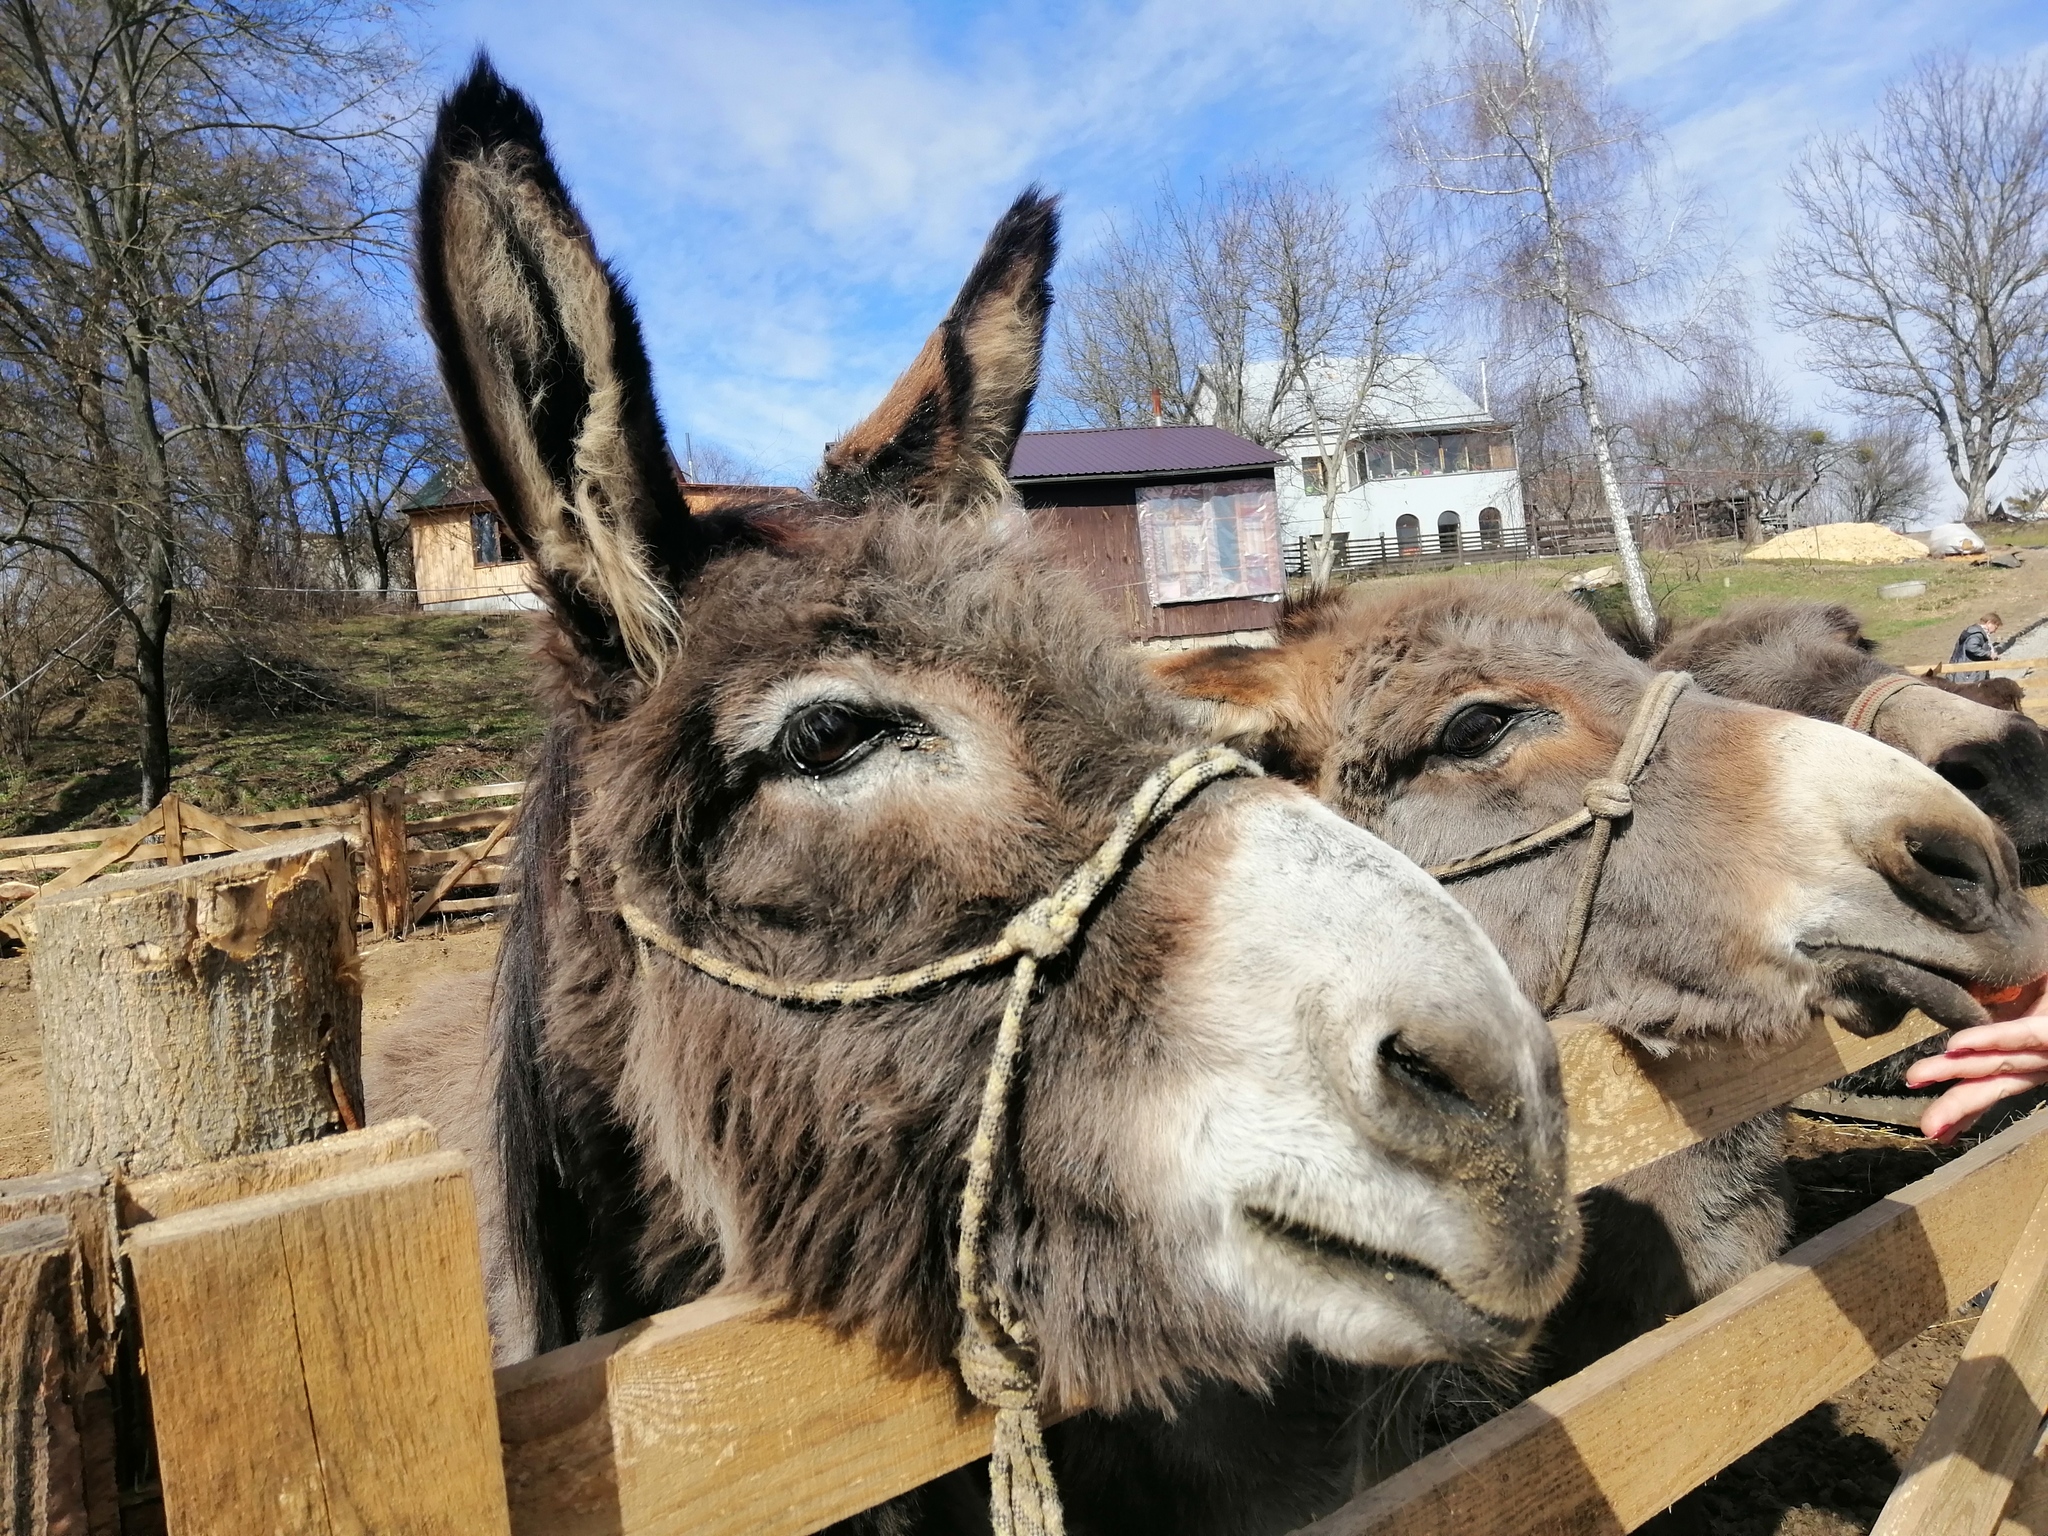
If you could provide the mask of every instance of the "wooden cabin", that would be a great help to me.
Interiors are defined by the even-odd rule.
[[[1217,642],[1268,644],[1279,622],[1285,575],[1274,475],[1280,454],[1210,425],[1149,427],[1026,432],[1019,440],[1009,473],[1038,532],[1059,559],[1104,597],[1133,640],[1161,649]]]
[[[529,567],[504,525],[492,498],[480,488],[462,482],[445,489],[437,479],[406,508],[419,606],[439,612],[539,608],[541,604],[529,581]],[[758,505],[808,499],[805,492],[791,488],[684,482],[682,487],[691,510],[700,514]]]

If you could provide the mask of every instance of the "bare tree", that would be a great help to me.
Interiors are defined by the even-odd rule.
[[[1729,509],[1737,523],[1735,531],[1745,543],[1755,543],[1768,528],[1787,529],[1821,508],[1815,497],[1847,447],[1822,427],[1795,418],[1781,385],[1763,367],[1743,332],[1723,335],[1704,364],[1691,374],[1686,388],[1632,412],[1627,425],[1650,492],[1675,511],[1682,504]]]
[[[166,645],[190,573],[191,537],[226,461],[218,439],[250,429],[233,387],[248,370],[225,370],[209,382],[190,370],[204,332],[291,288],[321,252],[347,247],[372,257],[397,217],[387,198],[410,61],[382,29],[383,11],[368,0],[262,0],[232,5],[195,0],[0,0],[0,261],[0,371],[11,397],[0,426],[0,547],[37,549],[68,563],[116,609],[132,658],[142,802],[153,806],[171,781]]]
[[[1901,528],[1926,511],[1932,499],[1933,483],[1927,444],[1921,431],[1910,420],[1897,418],[1870,423],[1862,433],[1847,442],[1834,461],[1827,494],[1832,520],[1882,523]]]
[[[1950,54],[1929,59],[1881,100],[1877,133],[1820,140],[1809,148],[1787,185],[1803,223],[1780,252],[1776,270],[1780,312],[1813,340],[1812,366],[1875,409],[1921,412],[1933,421],[1969,522],[1987,514],[1989,487],[2015,445],[2041,440],[2048,383],[2048,70],[1975,66]]]
[[[1606,88],[1596,6],[1561,0],[1440,0],[1452,37],[1450,62],[1407,95],[1395,114],[1399,138],[1434,190],[1457,207],[1472,230],[1479,284],[1499,301],[1511,326],[1532,332],[1537,351],[1560,354],[1571,383],[1602,505],[1613,527],[1631,605],[1647,633],[1655,629],[1651,592],[1628,518],[1605,397],[1604,364],[1623,348],[1659,340],[1647,318],[1698,256],[1689,209],[1667,210],[1658,199],[1655,138],[1644,120],[1618,102]]]
[[[1057,391],[1082,420],[1105,426],[1209,422],[1268,446],[1310,441],[1323,474],[1308,487],[1323,500],[1323,528],[1310,578],[1318,586],[1328,583],[1334,558],[1337,509],[1356,437],[1398,410],[1441,275],[1406,199],[1388,196],[1361,206],[1284,172],[1244,171],[1189,201],[1165,187],[1147,224],[1112,231],[1101,250],[1062,286]]]

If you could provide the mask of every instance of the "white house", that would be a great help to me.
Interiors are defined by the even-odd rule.
[[[1324,531],[1326,459],[1335,457],[1339,482],[1335,513],[1339,565],[1357,565],[1387,556],[1477,551],[1521,542],[1524,518],[1513,433],[1455,385],[1429,359],[1404,355],[1384,367],[1382,381],[1369,391],[1344,451],[1336,444],[1353,394],[1356,363],[1334,358],[1314,369],[1309,390],[1296,385],[1274,410],[1274,430],[1257,433],[1285,456],[1276,469],[1276,498],[1290,565],[1298,569],[1304,553]],[[1278,373],[1277,362],[1247,364],[1243,389],[1247,417],[1266,418]],[[1214,421],[1216,396],[1205,378],[1197,396],[1197,416]]]

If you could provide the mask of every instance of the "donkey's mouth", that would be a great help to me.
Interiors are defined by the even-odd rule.
[[[1413,1258],[1372,1247],[1263,1207],[1246,1206],[1243,1213],[1251,1226],[1298,1261],[1343,1283],[1382,1292],[1419,1317],[1451,1351],[1473,1358],[1494,1358],[1524,1350],[1533,1338],[1537,1320],[1499,1316],[1475,1306],[1440,1272]]]
[[[1917,1008],[1951,1030],[1984,1022],[1987,1016],[1967,989],[1970,982],[1997,978],[1961,977],[1920,960],[1910,960],[1887,952],[1842,945],[1819,945],[1806,948],[1824,978],[1820,1006],[1851,1032],[1868,1037],[1881,1034],[1896,1026],[1908,1011]]]

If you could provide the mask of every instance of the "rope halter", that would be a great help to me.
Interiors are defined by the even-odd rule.
[[[1567,839],[1590,825],[1592,835],[1566,926],[1564,947],[1539,1005],[1546,1017],[1554,1014],[1562,1000],[1581,953],[1603,867],[1617,824],[1633,815],[1632,789],[1660,740],[1678,696],[1694,681],[1687,672],[1656,673],[1638,704],[1627,733],[1606,777],[1590,781],[1584,788],[1581,808],[1548,826],[1454,862],[1428,868],[1427,873],[1446,884],[1504,864]]]
[[[1880,678],[1867,686],[1858,694],[1841,722],[1849,728],[1860,733],[1874,736],[1877,717],[1881,710],[1901,692],[1911,688],[1932,686],[1911,675],[1893,673]]]
[[[962,1333],[956,1356],[962,1380],[975,1399],[996,1411],[990,1464],[991,1515],[995,1536],[1063,1536],[1063,1517],[1042,1434],[1038,1356],[1029,1325],[1009,1304],[987,1271],[986,1242],[996,1154],[1004,1140],[1027,1012],[1039,964],[1068,951],[1113,879],[1134,861],[1143,839],[1184,807],[1205,785],[1226,777],[1260,775],[1259,767],[1230,749],[1215,746],[1182,752],[1149,776],[1127,802],[1106,840],[1049,893],[1017,913],[992,942],[908,971],[853,980],[796,983],[770,977],[685,944],[633,902],[621,899],[618,914],[637,940],[720,982],[776,1002],[833,1006],[900,997],[1013,960],[1015,964],[984,1085],[961,1201],[957,1264]]]

